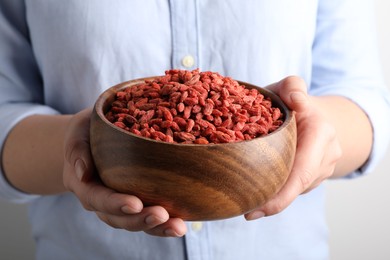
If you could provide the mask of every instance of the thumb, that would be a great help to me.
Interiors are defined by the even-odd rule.
[[[86,109],[74,115],[72,119],[68,128],[67,134],[65,138],[65,162],[69,164],[80,181],[87,181],[91,179],[93,174],[94,168],[92,161],[92,156],[90,151],[89,140],[89,124],[91,111],[90,109]]]
[[[303,79],[299,77],[295,76],[289,76],[276,83],[270,85],[266,87],[268,89],[276,93],[289,108],[297,112],[304,112],[309,102],[309,98],[307,92],[307,86]]]

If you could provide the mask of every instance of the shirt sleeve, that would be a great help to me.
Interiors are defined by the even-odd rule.
[[[24,14],[25,10],[23,1],[16,0],[0,1],[0,102],[0,147],[3,147],[6,138],[9,132],[19,121],[28,116],[34,114],[56,114],[58,112],[51,108],[43,105],[43,86],[39,71],[29,39],[28,34],[28,30]],[[15,202],[26,202],[37,197],[36,195],[26,194],[16,189],[7,182],[2,168],[0,168],[0,197]]]
[[[373,1],[365,0],[325,0],[319,2],[316,35],[313,47],[313,64],[311,88],[311,95],[338,95],[346,97],[356,103],[367,115],[371,123],[373,131],[373,147],[368,161],[359,169],[347,177],[354,177],[372,171],[386,152],[389,140],[390,124],[388,117],[390,110],[389,90],[384,83],[378,53],[377,40]],[[358,149],[359,140],[355,140]],[[350,121],[353,125],[353,117]]]

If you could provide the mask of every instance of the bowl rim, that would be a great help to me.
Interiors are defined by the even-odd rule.
[[[162,141],[156,140],[149,138],[137,135],[121,128],[115,125],[108,120],[105,116],[103,112],[103,108],[108,98],[113,97],[119,90],[123,89],[142,83],[153,80],[164,75],[155,76],[138,78],[122,82],[112,86],[104,90],[98,97],[93,107],[95,112],[100,119],[108,125],[113,128],[127,135],[138,138],[145,141],[154,142],[160,144],[176,146],[189,146],[201,147],[224,146],[233,145],[239,143],[252,142],[250,141],[261,139],[265,139],[271,136],[276,134],[289,125],[293,121],[295,112],[290,109],[287,106],[281,99],[279,96],[272,91],[266,88],[262,87],[240,80],[236,80],[239,84],[249,88],[254,88],[258,90],[262,94],[266,97],[270,97],[273,105],[277,102],[276,107],[282,110],[282,112],[284,115],[283,123],[274,131],[263,136],[261,136],[248,140],[244,140],[236,142],[222,143],[195,144],[191,143],[173,143]]]

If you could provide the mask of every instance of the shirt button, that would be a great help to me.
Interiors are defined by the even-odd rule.
[[[191,229],[196,232],[201,230],[203,225],[203,223],[201,222],[193,222],[191,225]]]
[[[194,57],[190,55],[187,55],[183,57],[182,61],[181,61],[183,66],[187,68],[189,68],[193,66],[195,62]]]

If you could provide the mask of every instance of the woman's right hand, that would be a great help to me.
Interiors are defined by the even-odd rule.
[[[170,218],[168,213],[162,206],[157,206],[143,207],[142,201],[135,196],[119,193],[103,185],[98,176],[91,155],[89,140],[89,132],[91,109],[86,109],[74,115],[70,122],[64,141],[65,156],[64,161],[63,177],[64,187],[76,195],[85,209],[90,211],[94,211],[101,220],[114,228],[124,229],[130,231],[143,231],[151,235],[166,237],[178,237],[183,236],[186,232],[186,226],[183,220],[178,218]]]

